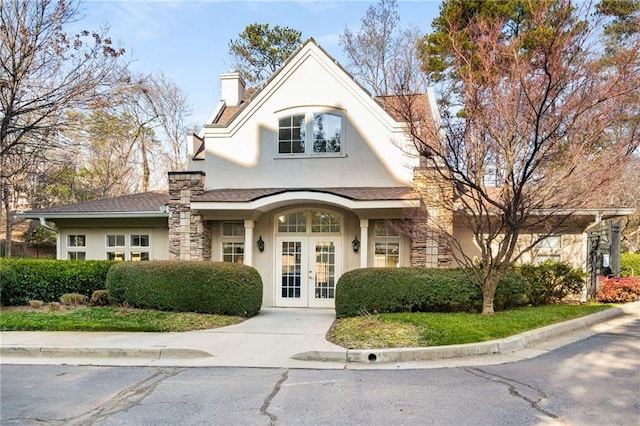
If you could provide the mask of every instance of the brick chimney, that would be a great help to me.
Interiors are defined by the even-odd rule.
[[[241,76],[239,71],[232,69],[225,73],[221,74],[221,97],[227,106],[238,106],[243,101],[245,94],[245,83]]]

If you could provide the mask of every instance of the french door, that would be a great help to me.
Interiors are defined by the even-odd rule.
[[[336,283],[341,273],[341,238],[337,237],[280,236],[276,238],[276,306],[291,307],[320,307],[333,308],[334,304]]]

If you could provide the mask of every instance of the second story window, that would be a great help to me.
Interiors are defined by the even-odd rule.
[[[305,117],[303,113],[299,115],[293,115],[282,118],[279,119],[278,142],[278,154],[305,154],[305,130],[306,132]]]
[[[283,116],[278,119],[277,155],[284,157],[340,156],[344,151],[344,118],[341,112],[334,113],[313,111],[304,112]]]
[[[313,129],[313,153],[339,153],[341,150],[342,126],[342,119],[340,116],[333,114],[314,114]]]

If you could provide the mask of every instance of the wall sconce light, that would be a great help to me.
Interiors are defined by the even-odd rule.
[[[265,247],[265,243],[260,234],[259,238],[256,243],[257,243],[257,246],[260,252],[263,252]]]
[[[360,246],[360,242],[358,239],[357,234],[352,242],[352,247],[354,252],[357,253],[359,250]]]

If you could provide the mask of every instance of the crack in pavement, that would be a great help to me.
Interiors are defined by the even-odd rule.
[[[289,369],[286,369],[283,373],[281,377],[275,385],[271,392],[264,401],[260,409],[261,414],[269,417],[271,426],[275,425],[277,420],[277,416],[273,414],[268,412],[269,405],[270,405],[273,399],[281,389],[282,385],[288,378]]]
[[[183,372],[185,369],[176,369],[158,368],[154,374],[138,382],[133,384],[119,392],[102,405],[98,406],[87,412],[71,418],[64,419],[65,424],[80,426],[93,424],[117,413],[125,411],[134,406],[141,404],[144,399],[153,393],[158,386],[165,380]]]
[[[65,420],[49,419],[42,419],[35,417],[13,417],[15,418],[1,419],[3,424],[23,424],[27,421],[35,422],[45,424],[65,424]]]
[[[524,400],[530,403],[532,408],[553,419],[561,421],[558,416],[541,408],[539,404],[548,397],[545,392],[526,383],[488,372],[476,367],[477,368],[465,368],[464,370],[478,377],[488,380],[506,385],[511,395]],[[525,396],[526,389],[532,390],[535,395],[534,397]]]

